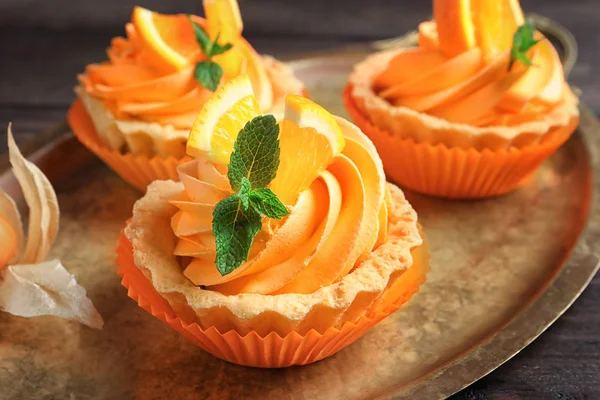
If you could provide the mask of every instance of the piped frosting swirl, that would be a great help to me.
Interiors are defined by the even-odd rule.
[[[353,125],[342,119],[336,118],[346,139],[346,147],[305,191],[300,194],[295,204],[291,205],[291,213],[284,221],[266,221],[251,250],[249,260],[229,275],[221,276],[215,266],[215,244],[211,228],[212,212],[216,203],[231,193],[224,165],[213,164],[205,159],[197,159],[181,166],[179,172],[185,190],[170,201],[179,209],[171,220],[171,226],[178,239],[174,254],[192,259],[185,267],[184,275],[195,284],[226,294],[253,293],[267,294],[310,293],[340,280],[386,239],[387,215],[390,200],[381,161],[372,143]]]

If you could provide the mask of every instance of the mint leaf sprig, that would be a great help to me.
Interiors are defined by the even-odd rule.
[[[534,64],[527,54],[529,50],[543,39],[536,40],[534,37],[536,30],[531,20],[528,20],[515,31],[513,38],[513,42],[510,53],[510,59],[508,68],[509,72],[516,60],[526,66],[530,66]]]
[[[212,230],[216,241],[216,257],[215,262],[217,269],[222,276],[229,274],[247,260],[255,237],[262,228],[262,217],[281,219],[289,214],[288,209],[267,186],[275,178],[280,161],[279,134],[279,127],[273,115],[257,116],[247,123],[239,133],[235,142],[228,167],[228,177],[233,194],[217,203],[213,212]]]
[[[214,41],[211,41],[210,38],[204,30],[189,17],[195,34],[196,39],[203,53],[206,57],[206,60],[197,63],[194,72],[195,79],[210,91],[215,91],[217,88],[223,75],[223,71],[221,66],[212,60],[213,57],[224,53],[233,47],[232,43],[219,44],[220,33],[216,36]]]

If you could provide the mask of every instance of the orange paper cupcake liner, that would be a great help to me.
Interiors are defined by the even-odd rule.
[[[547,136],[547,140],[521,148],[512,147],[507,149],[493,151],[488,149],[480,151],[473,148],[468,149],[424,142],[417,143],[413,139],[398,137],[376,126],[357,107],[351,95],[351,86],[347,85],[343,94],[344,105],[354,121],[373,142],[376,147],[383,162],[385,171],[390,180],[406,188],[429,195],[452,198],[482,198],[500,195],[513,191],[523,185],[536,171],[541,164],[568,139],[577,127],[578,118],[572,118],[569,124],[555,128]]]
[[[128,289],[128,295],[142,308],[183,335],[208,353],[229,362],[246,366],[266,368],[276,368],[297,365],[305,365],[331,356],[358,339],[369,329],[396,310],[414,294],[425,280],[428,262],[417,262],[419,256],[415,257],[415,262],[393,285],[385,290],[377,307],[369,316],[364,316],[355,322],[346,322],[340,329],[332,327],[322,334],[313,329],[302,335],[294,331],[283,337],[274,332],[270,333],[263,337],[253,331],[245,335],[241,335],[234,330],[219,332],[215,327],[203,328],[197,323],[186,323],[178,316],[169,304],[154,288],[151,283],[135,265],[131,244],[122,231],[117,250],[118,273],[122,278],[122,285]]]
[[[68,122],[74,134],[81,143],[101,159],[125,181],[140,191],[145,192],[148,185],[155,180],[169,180],[180,181],[176,170],[179,165],[189,160],[189,156],[179,159],[172,157],[167,158],[155,157],[149,157],[142,155],[137,156],[130,153],[123,154],[104,145],[100,139],[92,121],[81,100],[77,99],[71,107],[68,113]]]

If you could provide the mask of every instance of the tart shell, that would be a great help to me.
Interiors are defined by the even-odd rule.
[[[69,110],[67,120],[78,140],[116,172],[121,178],[140,191],[145,192],[148,185],[155,180],[180,180],[176,171],[177,166],[190,160],[185,154],[185,144],[190,130],[179,130],[169,126],[164,127],[156,123],[149,123],[141,121],[117,121],[107,108],[106,110],[101,101],[81,92],[83,88],[78,88],[79,96]],[[294,75],[288,66],[269,56],[261,56],[272,84],[275,101],[272,112],[282,111],[284,98],[287,93],[301,93],[308,98],[308,94],[302,84]],[[128,147],[138,149],[137,153],[119,151],[126,143]],[[159,148],[162,154],[170,154],[169,156],[147,155],[153,149]],[[94,109],[95,121],[89,114]]]
[[[403,187],[429,195],[452,198],[482,198],[500,195],[510,192],[522,186],[544,161],[565,142],[575,130],[579,121],[579,113],[572,113],[564,124],[551,126],[547,132],[522,146],[500,146],[496,149],[458,146],[450,146],[442,142],[419,141],[409,135],[403,136],[375,125],[370,118],[357,103],[354,94],[353,87],[350,83],[344,91],[343,97],[344,105],[356,124],[374,143],[383,162],[386,174],[390,180]],[[464,136],[459,124],[455,124],[456,137]],[[395,120],[401,117],[396,115]]]
[[[428,269],[428,253],[420,233],[415,214],[399,189],[391,187],[395,206],[390,216],[389,240],[373,251],[373,255],[338,282],[307,295],[294,293],[275,295],[243,294],[230,296],[196,287],[184,277],[172,251],[176,239],[167,235],[170,217],[174,211],[167,200],[182,185],[172,182],[156,182],[149,187],[147,196],[136,204],[133,218],[122,233],[117,250],[118,273],[123,277],[122,283],[139,306],[169,325],[208,352],[229,362],[256,367],[282,367],[307,364],[330,356],[356,340],[369,329],[409,300],[425,280]]]

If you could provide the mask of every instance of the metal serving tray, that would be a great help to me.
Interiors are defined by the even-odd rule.
[[[600,210],[592,199],[600,188],[594,173],[600,172],[600,123],[584,104],[578,132],[545,163],[537,175],[524,189],[506,196],[482,201],[450,201],[407,193],[429,238],[431,249],[431,269],[426,283],[407,305],[372,329],[362,339],[329,359],[308,366],[274,370],[252,369],[229,364],[209,355],[141,309],[127,295],[118,278],[114,261],[117,236],[139,195],[74,139],[64,124],[24,149],[54,183],[62,212],[60,232],[52,252],[78,278],[106,321],[105,329],[97,331],[52,317],[26,319],[0,313],[0,398],[115,399],[342,399],[408,398],[413,399],[445,398],[498,367],[537,337],[575,300],[597,271],[600,251]],[[296,60],[290,63],[307,85],[312,98],[335,112],[344,115],[340,94],[352,65],[366,55],[365,48]],[[16,185],[5,160],[0,162],[0,185],[22,202]]]

